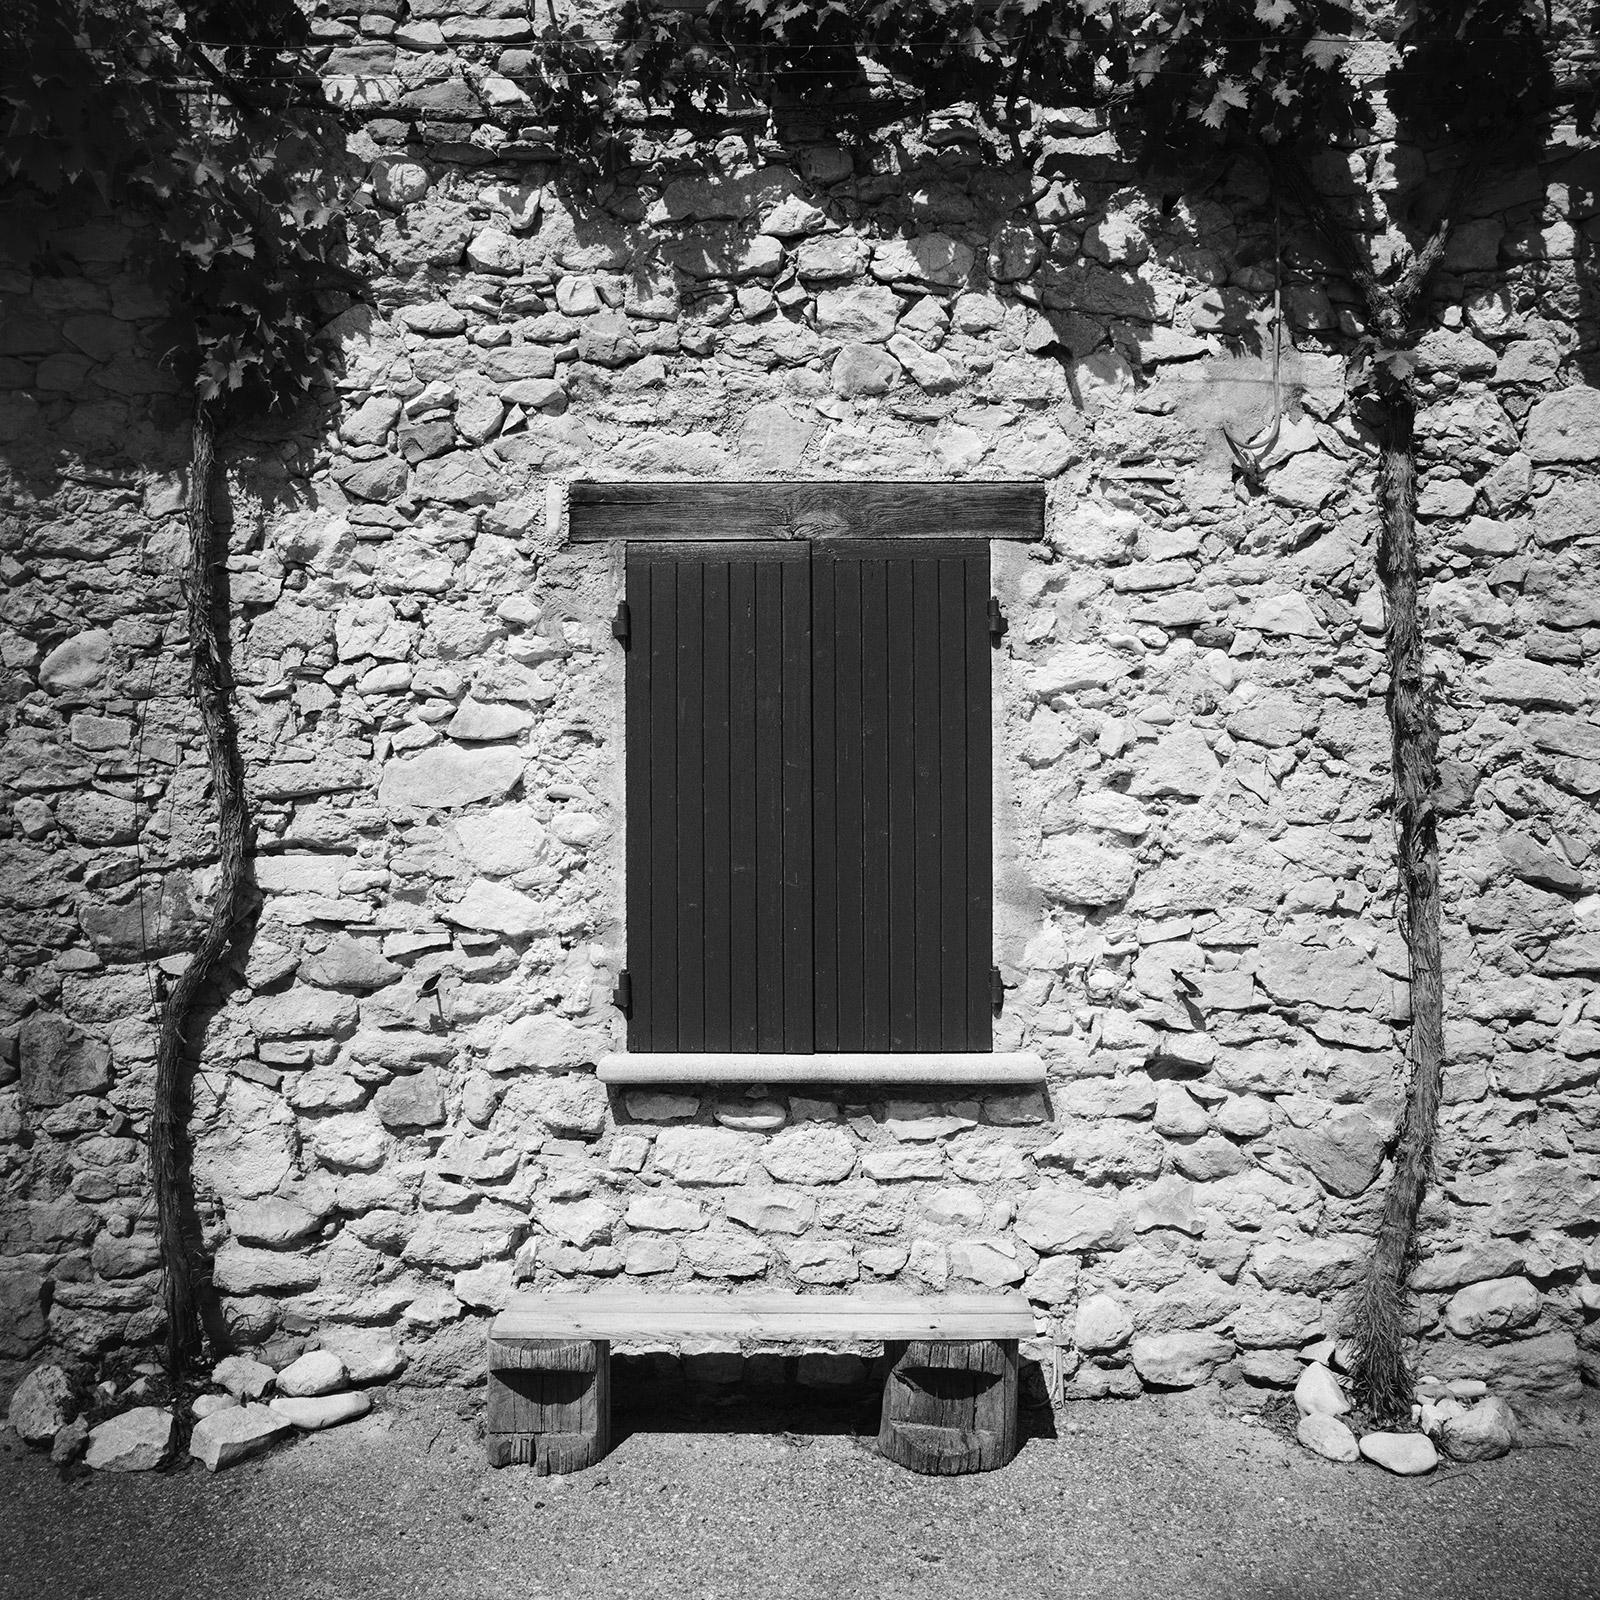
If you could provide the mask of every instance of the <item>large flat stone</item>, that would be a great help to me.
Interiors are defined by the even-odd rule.
[[[1600,391],[1581,385],[1576,385],[1545,396],[1534,405],[1525,421],[1524,448],[1534,462],[1580,462],[1600,459]]]
[[[250,1404],[214,1411],[197,1422],[191,1436],[189,1454],[204,1464],[209,1471],[216,1472],[259,1452],[293,1431],[290,1420],[279,1416],[266,1406]]]
[[[440,745],[409,759],[390,761],[385,766],[379,789],[379,801],[389,809],[447,810],[505,796],[522,777],[523,759],[516,750],[502,746],[467,749],[452,745]]]
[[[23,1023],[20,1032],[22,1098],[25,1104],[36,1109],[57,1106],[76,1096],[100,1094],[111,1082],[111,1049],[61,1017],[31,1016]]]
[[[85,1463],[93,1469],[120,1472],[148,1471],[159,1467],[167,1457],[171,1442],[173,1418],[169,1410],[152,1406],[136,1408],[109,1419],[91,1430]]]
[[[1131,1349],[1131,1358],[1135,1369],[1146,1384],[1163,1388],[1187,1388],[1207,1381],[1217,1369],[1234,1356],[1234,1347],[1231,1341],[1219,1335],[1202,1332],[1177,1331],[1163,1334],[1142,1336],[1134,1340]]]

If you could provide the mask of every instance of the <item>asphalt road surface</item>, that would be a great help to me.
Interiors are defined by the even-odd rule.
[[[7,1434],[0,1450],[0,1594],[36,1600],[581,1600],[597,1597],[795,1600],[987,1600],[987,1596],[1156,1600],[1430,1600],[1582,1600],[1600,1595],[1600,1433],[1586,1424],[1573,1446],[1524,1449],[1501,1461],[1402,1481],[1370,1466],[1338,1467],[1306,1454],[1269,1427],[1201,1394],[1070,1407],[1057,1438],[1032,1437],[1006,1470],[954,1480],[916,1477],[877,1457],[861,1411],[795,1416],[751,1407],[680,1417],[622,1416],[617,1447],[603,1465],[563,1481],[486,1468],[475,1426],[481,1392],[393,1398],[368,1418],[208,1476],[201,1468],[126,1476],[59,1472]]]

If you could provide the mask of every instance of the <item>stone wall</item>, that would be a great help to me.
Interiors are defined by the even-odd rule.
[[[1281,1387],[1325,1332],[1373,1227],[1401,1094],[1406,962],[1396,928],[1371,440],[1344,399],[1351,313],[1318,281],[1286,285],[1288,416],[1259,486],[1234,471],[1221,429],[1254,430],[1270,406],[1270,221],[1251,173],[1227,174],[1202,198],[1147,187],[1081,113],[1046,118],[1036,204],[952,122],[870,158],[839,144],[640,137],[640,165],[600,184],[556,165],[514,125],[528,27],[504,6],[399,1],[317,21],[334,90],[374,111],[351,151],[371,175],[360,215],[375,305],[337,318],[338,393],[319,417],[231,444],[235,658],[265,906],[242,969],[210,1019],[195,1112],[198,1183],[229,1337],[279,1357],[320,1342],[366,1379],[476,1382],[486,1316],[521,1281],[928,1291],[1019,1285],[1070,1396],[1222,1379]],[[620,587],[615,555],[564,542],[564,480],[665,477],[1031,478],[1049,484],[1048,539],[994,560],[1011,630],[995,665],[997,954],[1008,988],[995,1042],[1045,1057],[1045,1092],[910,1100],[888,1092],[605,1092],[592,1066],[622,1035],[608,996],[621,958],[621,658],[607,627]],[[1591,895],[1600,773],[1600,506],[1592,157],[1568,130],[1542,164],[1486,193],[1438,279],[1439,329],[1420,346],[1429,633],[1443,704],[1450,1073],[1418,1284],[1424,1370],[1563,1399],[1600,1366],[1600,902]],[[130,233],[102,218],[59,234],[53,273],[1,270],[0,429],[8,471],[5,534],[0,1183],[0,1357],[109,1352],[157,1335],[155,1252],[143,1158],[158,995],[208,894],[208,788],[186,684],[178,589],[184,413],[150,356],[152,305],[129,264]],[[1375,145],[1347,165],[1396,200],[1439,181],[1413,153]]]

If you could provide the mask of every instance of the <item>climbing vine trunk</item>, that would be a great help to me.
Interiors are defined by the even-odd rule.
[[[1369,1405],[1382,1415],[1404,1415],[1412,1397],[1405,1355],[1407,1283],[1414,1253],[1416,1226],[1431,1168],[1444,1065],[1440,877],[1435,805],[1439,735],[1435,705],[1427,674],[1421,616],[1416,523],[1415,401],[1407,386],[1394,382],[1381,393],[1380,456],[1378,484],[1380,523],[1379,571],[1386,599],[1387,706],[1391,735],[1400,911],[1411,979],[1411,1020],[1407,1057],[1409,1081],[1391,1175],[1373,1249],[1351,1303],[1348,1329],[1355,1342],[1355,1384]]]
[[[227,608],[217,577],[226,564],[226,536],[216,520],[217,477],[214,416],[202,401],[194,413],[187,515],[189,538],[184,588],[191,667],[191,692],[206,740],[217,829],[218,874],[208,922],[189,962],[166,996],[159,1034],[149,1148],[163,1278],[167,1369],[175,1381],[201,1352],[202,1332],[189,1120],[199,1004],[226,953],[251,914],[255,897],[250,863],[253,837],[231,697],[227,653]]]

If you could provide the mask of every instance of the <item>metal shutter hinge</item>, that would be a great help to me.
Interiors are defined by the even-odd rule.
[[[619,973],[612,995],[613,1004],[625,1015],[630,1015],[632,1007],[632,996],[631,975],[626,969]]]
[[[625,649],[629,647],[631,640],[631,614],[627,601],[619,601],[612,622],[612,634]]]
[[[1004,1001],[1005,987],[1000,968],[992,967],[990,973],[990,998],[992,1010],[997,1015],[1001,1012]]]
[[[998,645],[1003,637],[1008,632],[1009,624],[1002,610],[997,597],[991,596],[988,602],[988,627],[991,644]]]

